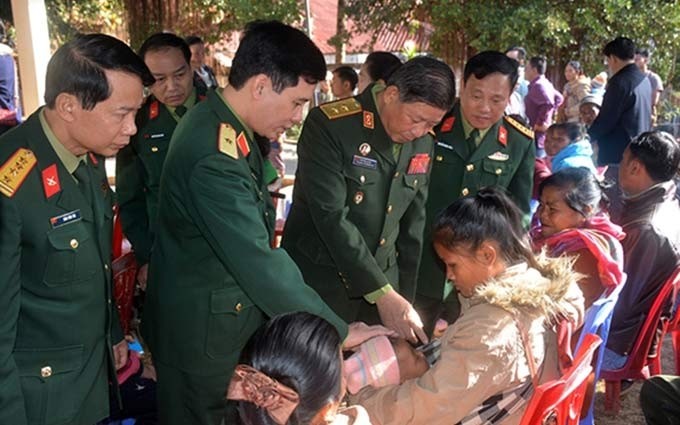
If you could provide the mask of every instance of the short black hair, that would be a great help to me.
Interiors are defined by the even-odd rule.
[[[561,123],[557,123],[552,125],[548,128],[547,132],[558,131],[562,131],[567,135],[570,144],[574,143],[582,139],[586,136],[586,132],[585,128],[581,123],[577,122],[565,122]]]
[[[582,75],[583,74],[583,70],[582,66],[579,61],[575,60],[572,60],[568,62],[567,65],[568,66],[572,67],[577,73],[578,75]]]
[[[201,37],[200,37],[196,35],[190,35],[186,37],[185,36],[185,41],[189,47],[193,45],[198,44],[204,45],[204,42]]]
[[[547,67],[547,61],[546,57],[542,56],[533,56],[529,61],[529,65],[538,72],[539,75],[544,75],[546,71]]]
[[[517,82],[519,74],[518,71],[519,63],[515,60],[498,51],[484,51],[469,59],[465,65],[464,72],[463,81],[467,82],[470,76],[474,75],[478,79],[482,79],[492,74],[497,73],[508,76],[509,82],[509,89],[512,93]]]
[[[635,43],[631,39],[624,37],[618,37],[606,44],[602,52],[604,56],[614,56],[622,60],[629,60],[634,59],[636,48]]]
[[[185,40],[174,34],[165,32],[167,33],[157,33],[152,35],[144,41],[139,50],[139,55],[143,60],[147,52],[156,52],[174,48],[179,49],[183,55],[188,65],[191,59],[191,52],[189,46]]]
[[[297,312],[277,316],[261,326],[249,339],[240,356],[239,363],[250,366],[295,391],[299,397],[299,403],[291,415],[289,424],[309,424],[317,413],[330,402],[338,402],[341,394],[342,370],[342,362],[340,358],[340,349],[342,342],[336,329],[323,318],[304,312]],[[249,402],[241,401],[239,405],[240,417],[248,424],[274,425],[275,423],[266,411]]]
[[[144,86],[152,85],[155,80],[141,58],[125,43],[111,36],[96,33],[94,34],[79,35],[59,48],[51,58],[47,66],[45,92],[44,99],[48,108],[54,108],[57,96],[62,93],[68,93],[76,96],[80,101],[83,108],[87,110],[93,109],[97,103],[104,101],[110,97],[112,91],[104,71],[119,71],[129,73],[139,77]]]
[[[333,70],[333,74],[335,74],[344,82],[349,82],[351,90],[353,90],[356,88],[358,81],[358,76],[356,72],[352,67],[348,66],[339,66]]]
[[[436,108],[446,111],[450,110],[453,105],[456,96],[455,87],[455,75],[449,66],[443,62],[430,57],[420,56],[408,61],[397,69],[387,80],[386,86],[395,86],[399,91],[399,98],[401,102],[406,103],[421,102]]]
[[[518,59],[523,61],[526,57],[526,51],[523,47],[519,46],[511,46],[511,47],[507,49],[504,53],[506,54],[513,51],[517,51],[518,53]]]
[[[551,175],[541,182],[538,193],[539,198],[545,189],[549,187],[554,187],[562,191],[565,202],[571,209],[581,214],[583,217],[588,218],[598,213],[607,206],[608,200],[603,190],[602,184],[598,181],[596,177],[589,169],[582,167],[574,167],[561,170],[556,173]],[[591,208],[590,214],[587,211],[587,207]]]
[[[680,146],[675,138],[669,133],[662,131],[650,131],[643,133],[636,137],[629,143],[628,148],[631,156],[643,164],[647,172],[652,179],[657,182],[663,182],[671,180],[677,174],[680,161]]]
[[[637,48],[635,54],[643,57],[647,59],[649,59],[651,55],[649,49],[643,48],[639,48],[638,50]]]
[[[394,71],[402,65],[401,61],[398,57],[391,53],[383,51],[375,51],[368,55],[365,61],[366,70],[371,80],[374,81],[380,80],[387,81]]]
[[[228,80],[230,85],[238,90],[252,77],[262,73],[272,80],[274,90],[279,93],[286,88],[297,86],[300,77],[310,84],[314,84],[326,78],[326,67],[323,55],[317,46],[301,31],[277,21],[256,21],[247,25],[244,34],[234,58]]]

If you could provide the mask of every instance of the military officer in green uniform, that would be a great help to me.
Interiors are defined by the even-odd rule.
[[[433,140],[429,132],[450,108],[455,97],[455,81],[453,73],[447,65],[433,58],[421,57],[409,61],[392,74],[386,85],[375,85],[358,96],[323,105],[312,110],[306,119],[298,145],[299,160],[291,209],[286,222],[282,244],[299,266],[305,279],[345,321],[361,320],[382,323],[412,340],[416,330],[425,341],[420,320],[410,304],[413,300],[425,221],[425,207],[432,156]]]
[[[0,137],[0,424],[25,425],[33,424],[92,425],[109,415],[109,382],[116,382],[116,369],[124,365],[127,358],[127,344],[123,337],[112,296],[111,253],[113,195],[106,178],[104,156],[115,155],[136,131],[134,119],[143,101],[143,84],[151,84],[153,79],[141,59],[123,41],[101,34],[79,36],[58,49],[47,66],[45,106],[33,114],[21,125]]]
[[[441,301],[447,298],[446,317],[449,321],[457,319],[459,303],[455,291],[449,296],[452,286],[445,283],[445,269],[432,247],[430,229],[438,213],[459,197],[475,193],[481,188],[487,186],[503,187],[522,210],[528,215],[532,190],[535,155],[532,132],[514,119],[502,116],[518,77],[518,63],[499,52],[487,51],[470,58],[465,67],[460,99],[435,130],[436,139],[427,206],[427,223],[425,227],[425,244],[418,278],[416,308],[423,317],[428,332],[432,331],[435,320],[445,305]]]
[[[199,101],[205,98],[205,87],[195,88],[190,64],[191,52],[188,45],[183,39],[172,33],[157,33],[148,38],[141,46],[139,54],[157,81],[150,87],[151,94],[138,114],[136,120],[138,131],[132,138],[130,144],[120,151],[116,158],[116,190],[119,212],[124,233],[131,242],[139,268],[138,280],[143,289],[146,285],[148,265],[153,238],[155,232],[161,171],[167,152],[171,137],[181,117]]]
[[[284,312],[305,311],[321,316],[333,324],[344,338],[349,328],[304,281],[299,270],[284,250],[271,248],[274,231],[274,208],[263,177],[263,158],[254,140],[255,132],[274,141],[288,128],[301,121],[303,107],[312,97],[315,84],[325,77],[326,69],[322,53],[301,31],[278,22],[252,23],[246,30],[234,58],[228,86],[219,91],[209,91],[206,100],[190,110],[175,131],[165,163],[161,184],[157,233],[150,263],[143,332],[153,354],[157,371],[160,420],[164,425],[219,424],[224,416],[228,384],[241,350],[252,333],[268,318]]]

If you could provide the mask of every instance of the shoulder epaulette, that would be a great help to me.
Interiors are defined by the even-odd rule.
[[[347,98],[321,105],[320,108],[328,118],[332,120],[335,119],[355,114],[361,112],[362,110],[361,104],[354,98]]]
[[[509,116],[505,116],[505,121],[515,129],[529,138],[533,139],[534,137],[534,132],[513,118]]]
[[[19,148],[0,168],[0,192],[8,197],[12,197],[22,184],[32,169],[36,165],[37,160],[34,154],[31,150],[24,148]]]

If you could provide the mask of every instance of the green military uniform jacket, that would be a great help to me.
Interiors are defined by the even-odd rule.
[[[131,139],[130,144],[121,150],[116,157],[116,195],[123,232],[132,244],[138,264],[142,265],[148,263],[155,231],[161,173],[172,135],[179,121],[167,107],[151,95],[137,114],[136,119],[137,132]],[[205,88],[196,88],[196,102],[205,99]]]
[[[250,133],[217,92],[209,91],[206,100],[190,110],[181,121],[174,134],[164,167],[159,204],[159,225],[151,260],[143,326],[144,334],[156,360],[191,374],[212,375],[229,373],[235,366],[241,350],[252,333],[268,318],[285,312],[306,311],[324,317],[338,329],[343,339],[347,333],[347,327],[304,282],[298,269],[284,250],[271,248],[274,231],[274,208],[263,178],[263,159]]]
[[[309,112],[298,145],[299,160],[291,209],[286,222],[282,244],[299,266],[305,279],[339,315],[348,321],[356,320],[361,305],[367,302],[361,298],[389,284],[410,300],[414,297],[419,258],[421,253],[426,201],[433,146],[430,134],[408,143],[396,145],[382,127],[372,88],[355,97],[324,105]],[[402,149],[395,160],[395,145]]]
[[[424,239],[425,243],[418,280],[418,294],[441,300],[444,294],[445,268],[437,256],[432,245],[431,230],[437,214],[458,198],[475,193],[482,187],[492,186],[505,188],[511,197],[525,214],[529,214],[533,182],[535,151],[532,132],[511,118],[506,117],[493,125],[486,133],[475,151],[470,152],[465,137],[459,102],[457,103],[436,129],[436,141],[427,208],[427,221]]]
[[[36,111],[24,124],[0,137],[0,172],[0,317],[0,424],[25,425],[30,424],[91,425],[109,415],[108,381],[115,378],[111,345],[123,339],[116,311],[112,304],[111,273],[112,193],[107,182],[103,158],[88,154],[95,205],[90,205],[48,141]]]

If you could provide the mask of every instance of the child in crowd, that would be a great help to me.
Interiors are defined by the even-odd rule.
[[[625,235],[620,227],[612,223],[602,207],[607,202],[600,184],[592,173],[584,168],[567,168],[548,177],[539,187],[540,206],[537,213],[541,224],[532,230],[532,241],[535,252],[546,248],[549,255],[557,257],[564,254],[575,255],[574,270],[582,274],[579,285],[584,295],[586,309],[604,293],[624,282],[623,263],[623,251],[620,242]]]
[[[568,318],[580,325],[583,313],[583,297],[572,275],[571,262],[565,258],[536,258],[525,241],[520,211],[506,195],[495,189],[487,188],[479,191],[476,195],[458,199],[441,213],[435,223],[433,236],[434,248],[446,266],[447,277],[456,287],[461,295],[462,313],[458,320],[448,327],[441,340],[440,359],[419,378],[380,388],[365,387],[352,399],[367,408],[373,424],[426,424],[430,425],[467,423],[482,418],[493,424],[518,424],[533,388],[546,379],[554,379],[559,375],[557,349],[552,324],[563,318]]]
[[[229,386],[227,399],[238,401],[238,409],[242,423],[247,425],[371,425],[366,412],[360,406],[338,409],[345,392],[342,375],[341,339],[335,328],[322,318],[308,313],[300,312],[277,316],[261,326],[251,337],[244,348]]]

